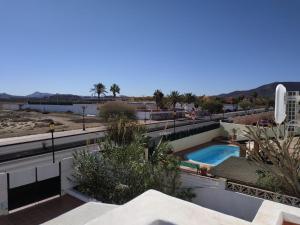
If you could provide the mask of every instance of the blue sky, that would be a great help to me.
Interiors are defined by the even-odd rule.
[[[209,95],[232,91],[238,89],[249,89],[265,83],[276,81],[300,81],[300,0],[248,0],[110,0],[0,0],[0,92],[24,95],[36,91],[56,93],[69,93],[87,95],[93,83],[102,82],[108,86],[115,82],[120,85],[122,94],[129,95],[151,95],[157,87],[167,93],[173,90]]]

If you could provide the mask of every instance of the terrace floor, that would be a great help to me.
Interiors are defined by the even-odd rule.
[[[257,181],[258,177],[258,176],[256,172],[258,170],[263,170],[254,162],[252,162],[244,158],[230,157],[230,158],[226,160],[222,163],[212,168],[211,171],[212,174],[218,177],[222,177],[234,182],[245,183],[243,184],[251,185],[255,185]]]
[[[0,225],[37,225],[45,222],[50,220],[71,210],[83,204],[83,202],[69,195],[64,195],[64,196],[56,198],[40,204],[15,212],[5,216],[0,216]]]

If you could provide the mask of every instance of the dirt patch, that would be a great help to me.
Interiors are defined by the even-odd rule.
[[[34,111],[16,111],[0,110],[0,138],[13,137],[34,134],[45,133],[49,132],[49,122],[55,122],[55,131],[62,131],[78,129],[82,129],[82,116],[68,113],[51,113],[45,114],[40,112]],[[85,117],[86,128],[102,126],[100,118],[94,117]]]

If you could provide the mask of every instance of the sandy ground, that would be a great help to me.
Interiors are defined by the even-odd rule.
[[[35,134],[44,133],[49,132],[49,124],[52,120],[55,124],[55,131],[62,131],[78,129],[82,129],[82,116],[69,113],[52,113],[44,114],[39,112],[31,111],[16,111],[0,110],[0,138],[13,137]],[[103,125],[98,117],[86,117],[85,120],[87,128],[101,126]]]

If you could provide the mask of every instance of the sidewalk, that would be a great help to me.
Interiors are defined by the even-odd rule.
[[[51,138],[51,134],[49,133],[41,133],[43,134],[38,134],[25,136],[6,138],[0,139],[0,146],[4,146],[5,145],[22,143],[27,142],[43,140]],[[84,132],[82,129],[65,131],[58,132],[54,132],[54,138],[63,137],[81,134],[85,134],[93,132],[98,132],[103,131],[107,128],[104,126],[100,126],[102,127],[87,128]]]

